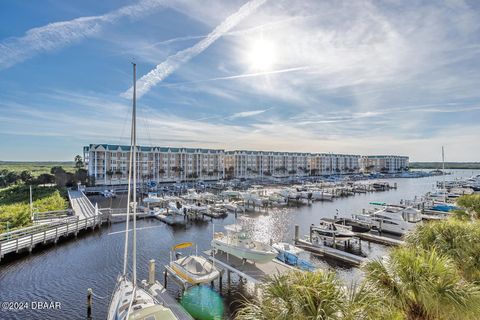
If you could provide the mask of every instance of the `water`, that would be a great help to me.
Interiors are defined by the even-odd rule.
[[[0,319],[84,319],[86,315],[86,300],[87,288],[92,288],[95,294],[93,305],[93,319],[106,319],[108,300],[114,287],[116,277],[121,269],[123,256],[124,224],[118,223],[110,226],[78,236],[77,240],[61,241],[42,250],[36,250],[31,254],[18,255],[14,258],[4,259],[0,264],[0,301],[57,301],[61,303],[61,310],[46,310],[0,311]],[[272,210],[266,215],[259,215],[249,221],[256,238],[266,241],[270,239],[290,241],[293,237],[295,224],[300,225],[301,234],[307,233],[310,224],[317,223],[321,217],[334,217],[338,208],[339,216],[347,217],[354,213],[358,213],[372,201],[397,202],[401,199],[410,199],[433,189],[436,183],[442,176],[414,179],[393,179],[389,181],[397,183],[398,189],[385,192],[362,194],[329,202],[316,202],[312,205],[288,210]],[[186,229],[174,229],[157,220],[143,220],[138,222],[138,270],[138,279],[147,279],[148,261],[153,258],[157,261],[157,278],[162,281],[163,266],[169,262],[169,251],[172,246],[181,242],[192,241],[198,244],[199,251],[208,249],[213,232],[211,223],[190,226]],[[324,268],[335,268],[341,277],[347,281],[358,278],[361,274],[358,269],[341,266],[332,261],[315,260],[315,265]],[[373,245],[369,248],[363,243],[363,251],[370,256],[382,256],[388,249],[380,245]],[[244,293],[234,289],[231,295],[225,297],[226,318],[232,302]],[[229,215],[226,219],[215,221],[215,231],[221,231],[223,225],[234,223],[234,215]],[[446,179],[471,176],[474,172],[470,170],[457,170]],[[178,289],[171,281],[168,290],[172,295],[179,297]]]

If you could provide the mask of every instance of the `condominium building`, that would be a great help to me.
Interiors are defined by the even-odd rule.
[[[359,162],[361,155],[334,154],[322,153],[317,154],[311,154],[310,159],[310,164],[311,170],[313,175],[343,174],[355,173],[359,173],[360,166]]]
[[[228,151],[217,149],[159,147],[150,147],[138,146],[137,151],[137,180],[144,181],[171,182],[205,180],[218,180],[226,178],[246,178],[308,176],[339,174],[349,174],[363,172],[398,172],[408,168],[408,157],[396,156],[366,156],[342,154],[259,151],[238,150]],[[96,184],[127,184],[130,159],[130,147],[121,145],[99,144],[91,144],[84,147],[84,157],[89,175],[94,176]]]
[[[200,179],[205,180],[218,180],[224,177],[224,151],[213,149],[187,148],[155,147],[137,147],[137,178],[141,181],[148,181],[152,180],[160,182],[167,182],[184,181]],[[91,144],[88,146],[84,147],[84,157],[88,170],[89,174],[95,177],[96,184],[123,184],[127,183],[130,157],[130,146],[102,144]]]
[[[409,163],[409,157],[405,156],[385,155],[373,155],[371,156],[362,156],[360,160],[360,165],[362,172],[378,172],[393,173],[403,171],[408,169]]]
[[[225,152],[225,168],[227,177],[244,178],[252,178],[266,176],[280,177],[293,176],[305,176],[310,174],[310,164],[309,162],[310,154],[306,153],[279,152],[265,151],[258,151],[236,150]]]

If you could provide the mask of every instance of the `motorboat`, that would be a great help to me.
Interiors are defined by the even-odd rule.
[[[243,229],[241,225],[236,224],[225,226],[226,234],[222,232],[218,232],[214,233],[214,237],[211,244],[214,249],[233,255],[241,259],[262,263],[270,261],[277,256],[277,251],[269,245],[262,242],[251,239],[247,232]]]
[[[354,215],[355,220],[371,223],[372,227],[380,231],[399,235],[403,235],[407,232],[415,228],[416,225],[422,221],[422,216],[421,211],[412,207],[395,207],[389,206],[385,208],[371,213]]]
[[[133,104],[131,134],[130,158],[129,167],[128,182],[127,213],[125,231],[123,266],[123,270],[118,279],[108,309],[107,320],[125,320],[144,319],[173,320],[177,318],[170,308],[166,307],[157,300],[144,288],[137,284],[136,255],[136,239],[137,235],[136,220],[137,206],[136,187],[131,187],[137,185],[137,164],[136,157],[137,153],[136,136],[136,65],[133,64],[134,83],[133,88]],[[131,254],[132,268],[132,272],[131,276],[127,273],[129,256],[129,229],[130,213],[133,217]]]
[[[312,271],[316,268],[309,262],[310,258],[310,254],[304,250],[289,243],[281,242],[277,242],[272,245],[273,248],[278,251],[277,259],[287,264],[299,267],[304,270]]]
[[[191,284],[203,284],[210,283],[214,280],[219,277],[220,273],[210,261],[204,257],[198,255],[196,246],[195,249],[195,254],[177,257],[176,250],[187,248],[193,246],[193,242],[186,242],[174,246],[170,254],[170,268],[181,278]]]
[[[317,200],[328,201],[332,201],[333,199],[333,194],[326,192],[322,190],[312,190],[312,199]]]
[[[311,228],[312,236],[316,237],[319,240],[330,240],[335,242],[338,241],[346,241],[350,240],[356,235],[352,232],[351,227],[324,220],[321,220],[319,225],[312,225]]]
[[[338,218],[334,220],[335,224],[338,224],[343,225],[351,227],[352,232],[357,232],[361,233],[368,232],[370,231],[372,227],[371,223],[365,221],[361,221],[351,218]]]

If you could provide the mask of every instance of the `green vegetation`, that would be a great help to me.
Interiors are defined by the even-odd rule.
[[[29,226],[31,223],[31,215],[29,201],[29,187],[24,185],[17,185],[0,190],[0,233],[6,231],[8,221],[8,227],[10,230],[21,227]],[[68,209],[68,202],[66,198],[66,192],[65,188],[59,188],[55,186],[35,186],[32,188],[33,200],[33,206],[34,212],[41,212],[63,210]]]
[[[27,162],[5,161],[0,161],[0,171],[5,170],[17,173],[21,173],[22,171],[26,171],[30,173],[33,177],[37,177],[43,173],[50,173],[52,167],[60,167],[64,168],[66,172],[71,172],[72,174],[75,170],[75,162]]]
[[[78,183],[85,184],[93,184],[93,178],[88,176],[87,172],[84,168],[83,160],[80,156],[76,156],[73,162],[58,163],[54,162],[31,163],[21,162],[0,162],[0,233],[6,231],[8,225],[9,230],[28,226],[32,223],[31,218],[31,211],[29,203],[29,186],[32,185],[33,201],[33,212],[39,212],[56,211],[68,209],[68,205],[66,187],[75,187]],[[60,165],[66,163],[66,168]]]
[[[318,271],[312,273],[294,272],[269,279],[264,286],[264,292],[262,301],[245,301],[242,307],[237,313],[236,318],[241,320],[252,319],[388,319],[424,320],[478,319],[480,312],[480,220],[480,195],[462,196],[457,203],[465,209],[456,213],[447,220],[422,224],[406,236],[405,245],[391,250],[385,258],[370,261],[361,266],[366,276],[358,286],[346,287],[332,272]]]
[[[445,162],[445,168],[448,169],[480,169],[480,162]],[[443,162],[410,162],[409,164],[409,168],[412,169],[442,169],[443,164],[441,163]]]

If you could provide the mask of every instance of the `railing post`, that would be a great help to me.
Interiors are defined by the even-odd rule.
[[[31,234],[30,249],[30,253],[33,249],[33,234]]]
[[[17,236],[16,243],[16,251],[18,254],[19,248],[19,239]]]
[[[56,244],[58,237],[58,227],[56,227],[55,230],[55,237],[54,241]]]
[[[46,229],[44,232],[44,238],[43,243],[46,243]]]

